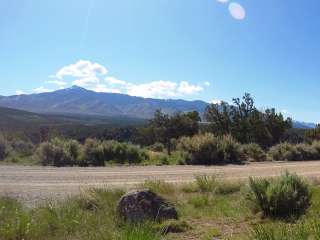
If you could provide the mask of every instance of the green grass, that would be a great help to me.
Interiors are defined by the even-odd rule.
[[[266,218],[251,211],[250,207],[245,197],[245,191],[239,190],[246,187],[242,184],[223,181],[207,177],[203,185],[196,182],[179,186],[159,181],[147,181],[143,187],[147,187],[168,199],[176,206],[179,214],[179,220],[169,221],[158,223],[149,222],[138,225],[130,225],[123,222],[118,218],[116,211],[117,203],[124,192],[120,190],[92,190],[62,201],[47,202],[33,208],[27,208],[16,200],[7,198],[0,198],[0,240],[98,240],[174,240],[191,239],[210,240],[215,238],[220,239],[229,239],[284,240],[300,240],[309,239],[320,240],[320,223],[319,219],[320,207],[320,186],[312,186],[312,204],[306,213],[294,222],[288,222]]]

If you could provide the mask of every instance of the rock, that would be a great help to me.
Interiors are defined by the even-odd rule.
[[[125,221],[134,222],[134,223],[139,222],[146,220],[154,220],[159,221],[171,219],[178,219],[178,215],[176,209],[165,200],[161,197],[149,190],[144,190],[140,191],[133,191],[126,194],[120,199],[118,206],[118,213]]]

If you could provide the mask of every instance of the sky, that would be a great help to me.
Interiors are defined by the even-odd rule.
[[[299,0],[284,1],[274,0],[105,0],[0,0],[0,95],[10,95],[51,91],[76,85],[100,92],[118,92],[138,96],[160,98],[179,98],[189,100],[199,99],[209,102],[225,101],[230,102],[233,97],[240,97],[246,92],[251,93],[259,109],[274,107],[280,112],[297,120],[312,122],[320,122],[320,102],[319,98],[320,86],[320,23],[319,16],[320,0],[303,1]]]

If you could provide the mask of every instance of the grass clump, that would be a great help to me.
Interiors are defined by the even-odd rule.
[[[308,225],[303,223],[295,224],[271,223],[273,224],[260,225],[262,224],[260,224],[254,227],[253,228],[251,235],[251,239],[258,240],[309,240],[311,236],[311,232]]]
[[[212,175],[211,176],[205,175],[200,175],[195,177],[196,185],[200,192],[205,193],[214,192],[218,184],[217,181],[216,176]]]
[[[151,223],[143,223],[145,224],[127,225],[126,225],[122,231],[117,239],[118,240],[158,240],[162,239],[161,233],[154,230],[154,229]]]
[[[191,227],[186,221],[176,220],[169,220],[161,223],[159,223],[153,228],[157,231],[155,232],[160,232],[161,234],[176,233],[180,233],[188,231]]]
[[[258,210],[262,212],[266,217],[277,218],[285,218],[298,217],[303,214],[304,214],[310,205],[311,201],[311,192],[308,184],[303,181],[300,177],[295,174],[291,174],[286,172],[278,178],[269,180],[267,179],[254,179],[250,178],[249,185],[250,191],[248,195],[248,199],[252,204],[254,210]]]
[[[144,182],[143,187],[144,188],[148,189],[153,192],[155,193],[162,194],[170,195],[175,193],[176,190],[174,185],[166,182],[165,181],[157,180],[148,180]]]

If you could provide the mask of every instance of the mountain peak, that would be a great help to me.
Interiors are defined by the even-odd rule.
[[[77,90],[87,90],[85,88],[75,85],[74,85],[68,89]]]

